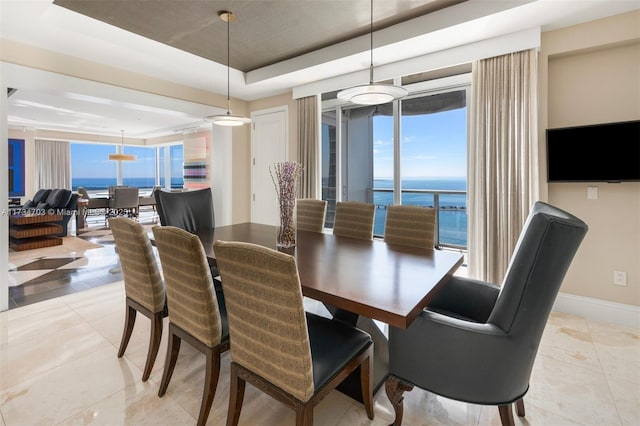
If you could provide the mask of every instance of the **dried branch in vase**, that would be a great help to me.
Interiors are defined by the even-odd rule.
[[[294,219],[294,213],[297,190],[297,180],[301,176],[302,170],[301,164],[296,162],[287,161],[285,162],[277,162],[268,168],[277,194],[280,213],[280,227],[277,240],[276,245],[280,247],[291,247],[295,245],[296,241],[296,233]]]

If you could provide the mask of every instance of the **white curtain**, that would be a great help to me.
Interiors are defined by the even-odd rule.
[[[539,197],[538,179],[537,124],[537,52],[533,49],[478,61],[473,64],[468,182],[469,180],[469,276],[495,283],[502,282],[523,224],[532,205]]]
[[[71,189],[70,162],[70,142],[62,141],[40,140],[36,138],[35,143],[35,169],[37,189],[56,189],[58,188]]]
[[[318,110],[318,100],[316,96],[302,98],[297,100],[298,120],[298,160],[302,166],[302,173],[301,180],[298,187],[298,196],[304,198],[319,198],[318,189],[318,152],[319,148],[318,137],[318,123],[319,119]]]

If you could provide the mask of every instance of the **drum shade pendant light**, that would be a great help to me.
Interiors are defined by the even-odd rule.
[[[342,100],[349,101],[356,104],[369,105],[374,105],[386,103],[403,97],[407,95],[408,91],[402,87],[386,84],[378,84],[374,83],[373,70],[373,0],[371,0],[370,9],[371,16],[370,25],[370,64],[369,71],[370,77],[369,84],[352,87],[338,92],[337,98]]]
[[[225,126],[239,126],[250,123],[252,119],[232,114],[230,106],[230,63],[229,59],[230,45],[230,33],[229,28],[231,22],[235,21],[236,17],[231,11],[219,11],[218,15],[221,20],[227,23],[227,110],[226,114],[209,116],[204,119],[216,125]]]
[[[128,154],[124,154],[124,130],[121,130],[121,143],[120,152],[115,154],[110,154],[108,157],[109,160],[120,161],[135,161],[137,156]]]

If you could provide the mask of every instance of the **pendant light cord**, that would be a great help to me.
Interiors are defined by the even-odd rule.
[[[231,19],[230,12],[227,12],[227,98],[228,108],[227,115],[231,115],[230,106],[230,21]]]
[[[371,0],[370,3],[370,84],[373,84],[373,0]]]

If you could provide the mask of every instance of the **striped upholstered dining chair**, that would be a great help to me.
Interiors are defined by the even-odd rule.
[[[158,351],[161,339],[163,326],[163,318],[167,316],[165,287],[152,248],[150,241],[143,226],[129,218],[110,218],[109,223],[117,249],[123,273],[126,298],[126,318],[121,342],[117,357],[122,357],[126,349],[134,327],[137,311],[151,319],[151,334],[148,352],[143,373],[142,380],[146,381],[151,373]]]
[[[334,223],[333,234],[337,236],[343,236],[369,240],[373,240],[373,231],[375,208],[373,204],[351,201],[337,202],[336,207]]]
[[[153,231],[158,249],[166,283],[169,314],[169,338],[166,361],[158,395],[162,397],[167,389],[178,357],[181,341],[185,341],[206,356],[205,385],[197,424],[202,426],[206,423],[216,391],[220,368],[220,353],[229,349],[229,337],[225,304],[223,295],[215,291],[204,250],[198,237],[182,229],[171,226],[154,226]]]
[[[307,231],[318,232],[322,232],[324,225],[326,212],[327,202],[322,200],[308,198],[306,199],[298,199],[296,202],[297,218],[297,229]]]
[[[395,206],[388,206],[385,225],[384,241],[390,244],[394,244],[420,248],[433,248],[435,237],[435,209],[409,205],[397,205]]]
[[[344,323],[304,312],[302,293],[295,258],[287,254],[248,243],[215,241],[214,248],[221,275],[229,317],[229,329],[231,342],[230,395],[227,425],[238,425],[246,381],[295,410],[297,425],[313,425],[313,407],[350,374],[360,366],[362,397],[368,417],[373,420],[372,390],[371,386],[373,345],[369,335]]]

